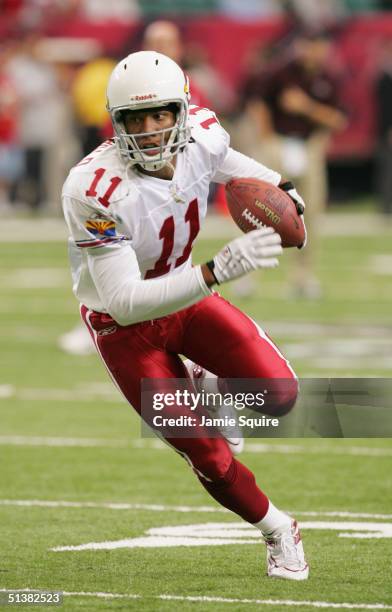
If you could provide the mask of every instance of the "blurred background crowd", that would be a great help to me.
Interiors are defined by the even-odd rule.
[[[61,185],[70,167],[112,133],[105,107],[105,88],[108,76],[116,62],[128,53],[144,48],[163,52],[179,62],[190,76],[192,103],[214,109],[230,133],[235,147],[278,170],[296,183],[315,214],[324,208],[329,198],[342,203],[366,195],[374,199],[380,212],[390,217],[392,210],[392,0],[188,0],[0,0],[0,214],[59,214]],[[218,190],[211,195],[211,205],[218,210],[224,210],[224,195]]]

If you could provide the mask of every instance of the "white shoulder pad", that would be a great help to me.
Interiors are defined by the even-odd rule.
[[[126,180],[125,164],[118,158],[115,147],[111,141],[107,141],[99,147],[72,169],[64,184],[62,192],[62,200],[64,215],[72,238],[77,246],[81,248],[89,248],[106,247],[120,243],[126,238],[117,232],[115,217],[112,213],[111,204],[120,201],[128,194],[131,182]]]
[[[110,141],[105,141],[89,155],[83,159],[75,166],[71,170],[64,184],[62,193],[63,197],[69,197],[86,203],[92,208],[98,211],[107,210],[113,202],[117,201],[125,197],[129,190],[129,182],[125,180],[126,176],[124,162],[119,158],[114,144]]]
[[[228,134],[221,125],[215,113],[207,108],[191,105],[189,113],[189,123],[191,130],[191,135],[197,143],[199,143],[211,157],[217,168],[222,163],[226,156],[230,142],[230,138]]]

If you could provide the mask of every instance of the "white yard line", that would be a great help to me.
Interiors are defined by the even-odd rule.
[[[122,439],[102,439],[75,437],[37,436],[9,435],[0,435],[0,446],[71,447],[126,448],[157,450],[170,450],[168,446],[156,438]],[[349,446],[333,447],[329,445],[324,446],[305,446],[297,444],[275,444],[246,441],[245,449],[246,453],[265,454],[279,454],[342,455],[376,457],[392,457],[392,448],[382,447]]]
[[[81,502],[61,500],[20,500],[0,499],[0,506],[23,507],[66,508],[84,508],[118,510],[140,510],[164,512],[162,511],[186,513],[230,513],[230,511],[224,508],[216,506],[194,506],[153,504],[110,502]],[[392,514],[367,513],[332,510],[334,511],[312,511],[288,510],[289,514],[311,517],[355,518],[390,520],[392,519]]]
[[[124,503],[108,502],[79,502],[55,500],[16,500],[0,499],[0,506],[38,507],[53,508],[90,508],[99,509],[122,510],[142,510],[164,512],[162,511],[188,513],[195,512],[208,513],[212,512],[229,513],[229,511],[224,508],[209,506],[176,506],[157,504]]]
[[[357,456],[380,457],[388,457],[392,456],[392,448],[381,447],[349,446],[342,445],[341,449],[338,446],[334,447],[327,445],[324,448],[320,446],[305,446],[294,444],[271,444],[259,442],[251,442],[245,441],[245,451],[252,453],[264,453],[287,454],[309,454],[332,455],[348,455]]]
[[[337,609],[386,610],[392,610],[392,607],[381,603],[371,604],[343,603],[328,602],[324,601],[294,600],[255,599],[244,599],[228,598],[204,596],[187,596],[165,595],[161,595],[157,597],[162,600],[175,601],[188,601],[204,603],[233,603],[269,606],[308,607],[312,608]]]
[[[83,402],[124,402],[123,398],[116,392],[114,388],[112,394],[90,393],[87,392],[69,389],[59,389],[27,388],[14,391],[15,393],[14,398],[29,401],[48,401]]]
[[[103,599],[123,599],[127,600],[144,599],[157,599],[163,601],[179,601],[199,603],[248,604],[252,605],[269,606],[305,607],[322,609],[351,610],[392,610],[392,606],[381,603],[372,603],[365,604],[357,603],[317,601],[305,600],[279,599],[256,599],[219,597],[203,595],[199,596],[174,595],[170,594],[151,595],[149,598],[142,595],[131,593],[96,592],[74,591],[63,591],[64,597],[89,597]],[[42,589],[23,588],[25,589],[12,589],[13,591],[24,592],[36,592]],[[0,588],[0,592],[5,592],[10,589]]]
[[[97,389],[80,387],[74,389],[48,388],[18,388],[8,384],[0,385],[0,399],[5,399],[12,398],[27,401],[51,401],[80,402],[94,402],[99,401],[106,402],[119,402],[123,403],[125,401],[112,385],[104,388],[97,385]]]
[[[74,447],[117,448],[130,447],[130,441],[125,440],[113,439],[76,438],[54,437],[28,436],[0,436],[0,445],[7,446],[27,446],[50,447]]]

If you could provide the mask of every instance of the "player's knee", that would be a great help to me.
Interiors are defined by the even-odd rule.
[[[218,438],[209,440],[210,443],[205,451],[193,464],[194,467],[198,475],[212,482],[221,481],[224,479],[230,467],[233,458],[230,450],[226,442],[221,438]]]
[[[226,391],[231,393],[232,397],[247,396],[252,396],[255,401],[251,404],[247,403],[247,406],[252,407],[251,409],[259,413],[275,417],[280,417],[286,415],[294,406],[296,402],[298,394],[298,380],[290,373],[284,378],[261,378],[246,379],[246,387],[244,390],[244,382],[238,379],[227,381],[227,387]]]
[[[269,386],[268,392],[263,410],[267,414],[278,417],[282,417],[290,412],[296,403],[298,395],[298,381],[295,377],[289,378],[272,380]]]

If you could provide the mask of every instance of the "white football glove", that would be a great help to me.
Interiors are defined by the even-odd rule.
[[[286,181],[286,182],[279,184],[279,188],[288,194],[295,204],[297,209],[297,214],[302,215],[305,208],[305,203],[301,196],[298,193],[291,181]]]
[[[228,244],[207,264],[214,276],[218,284],[233,280],[242,276],[253,270],[265,268],[275,268],[279,263],[277,257],[282,253],[281,238],[273,228],[268,227],[254,230],[235,239]]]
[[[303,215],[306,206],[304,201],[295,188],[292,182],[288,181],[284,183],[279,185],[280,189],[281,189],[287,193],[293,201],[295,203],[298,215]],[[303,244],[296,248],[301,249],[305,247],[307,242],[307,233],[304,218],[303,221],[305,232],[305,238]]]

